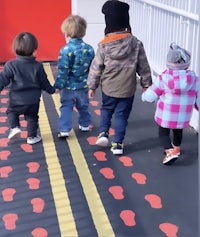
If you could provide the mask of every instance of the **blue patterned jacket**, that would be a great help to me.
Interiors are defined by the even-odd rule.
[[[63,88],[71,90],[76,90],[89,87],[87,85],[87,79],[90,66],[92,61],[94,57],[94,51],[93,47],[88,44],[87,44],[80,38],[70,38],[65,46],[61,48],[58,60],[58,71],[57,78],[54,85],[55,88],[62,90]]]

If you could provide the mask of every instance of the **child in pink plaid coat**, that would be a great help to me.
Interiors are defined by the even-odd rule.
[[[183,132],[183,128],[188,127],[192,114],[193,108],[198,105],[197,101],[198,87],[198,78],[194,71],[188,69],[190,65],[191,55],[188,51],[182,48],[174,43],[170,45],[169,51],[167,55],[167,69],[159,75],[157,77],[153,83],[142,95],[142,101],[152,102],[157,101],[157,104],[154,118],[158,126],[158,132],[161,143],[164,148],[166,154],[163,160],[163,164],[171,164],[179,157],[180,153],[180,147],[182,140]],[[171,142],[170,135],[171,130],[173,134],[173,138]]]

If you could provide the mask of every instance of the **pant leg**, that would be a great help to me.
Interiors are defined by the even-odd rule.
[[[75,100],[74,91],[70,90],[63,89],[61,92],[61,96],[60,100],[61,104],[60,111],[60,116],[58,120],[58,130],[61,132],[68,132],[72,129],[73,125],[72,117],[73,113],[73,108],[75,104]]]
[[[134,99],[134,96],[127,98],[119,98],[117,99],[117,103],[114,114],[115,115],[114,128],[115,132],[114,136],[113,141],[117,143],[123,143],[126,131],[126,128],[128,124],[128,119],[130,115],[130,111],[131,112]]]
[[[110,97],[106,95],[102,92],[102,103],[100,117],[100,122],[99,133],[104,132],[109,132],[109,130],[111,126],[111,121],[113,113],[117,103],[117,99],[113,97]]]
[[[161,142],[161,143],[165,150],[168,149],[169,149],[173,148],[171,143],[170,134],[170,129],[161,127],[160,125],[158,128],[158,130],[159,138]]]
[[[21,106],[14,105],[10,105],[10,103],[7,110],[8,123],[9,122],[11,128],[20,127],[19,118],[20,114],[22,114],[22,110]]]
[[[76,95],[76,107],[78,111],[78,120],[80,125],[84,127],[88,127],[90,125],[91,121],[91,115],[89,111],[89,102],[88,93],[88,89],[80,89],[82,90],[77,90],[75,91]]]
[[[36,104],[35,104],[24,106],[24,115],[25,119],[27,122],[27,132],[28,137],[33,137],[37,136],[38,124],[39,115],[38,117],[39,109],[39,103],[38,103]]]
[[[173,145],[176,146],[180,146],[182,142],[183,130],[184,129],[173,129]]]

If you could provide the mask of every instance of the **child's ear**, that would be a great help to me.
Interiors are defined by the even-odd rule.
[[[36,56],[37,51],[36,49],[33,53],[33,56]]]

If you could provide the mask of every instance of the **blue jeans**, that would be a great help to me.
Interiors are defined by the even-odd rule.
[[[79,125],[86,127],[90,125],[91,120],[91,116],[88,109],[89,109],[89,107],[88,88],[84,89],[76,90],[71,90],[63,89],[61,92],[61,96],[60,100],[61,104],[60,111],[61,113],[58,122],[59,131],[62,132],[69,132],[73,127],[73,111],[74,105],[78,111],[78,119]]]
[[[102,94],[102,103],[100,119],[100,127],[99,132],[108,132],[111,126],[111,120],[114,113],[114,120],[115,118],[114,124],[114,128],[115,132],[113,140],[113,142],[118,143],[123,143],[126,131],[126,128],[128,124],[128,120],[130,113],[131,112],[134,98],[134,94],[132,97],[126,98],[117,98],[108,96],[103,93]]]

